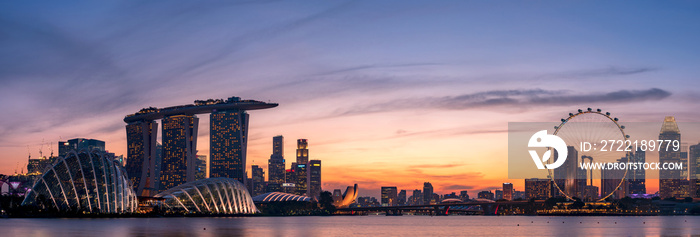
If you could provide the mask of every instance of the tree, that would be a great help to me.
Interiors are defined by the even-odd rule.
[[[332,204],[334,203],[332,195],[333,194],[328,191],[323,191],[320,195],[318,203],[321,209],[322,210],[327,211],[329,215],[330,214],[334,213],[336,211],[336,207]]]

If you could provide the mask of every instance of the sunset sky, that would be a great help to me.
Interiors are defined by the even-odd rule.
[[[379,196],[379,186],[397,186],[399,190],[422,189],[423,182],[431,182],[439,194],[468,189],[471,196],[482,190],[500,188],[502,182],[514,182],[516,190],[523,190],[523,180],[507,180],[508,122],[553,122],[580,108],[600,108],[611,112],[622,121],[660,123],[667,114],[682,122],[700,122],[700,3],[687,1],[671,2],[543,1],[211,1],[107,2],[5,1],[0,6],[0,174],[11,174],[26,163],[28,149],[35,158],[44,140],[57,153],[57,141],[80,137],[104,140],[108,151],[126,155],[125,116],[148,106],[163,107],[192,103],[196,99],[236,97],[279,103],[277,108],[251,112],[247,168],[256,163],[266,169],[274,135],[284,135],[287,167],[293,162],[296,139],[305,138],[309,140],[310,158],[323,160],[323,190],[330,190],[358,183],[361,196]],[[209,115],[200,115],[198,153],[209,156]],[[649,192],[657,191],[658,181],[647,181]]]

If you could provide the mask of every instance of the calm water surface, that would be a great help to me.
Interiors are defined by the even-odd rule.
[[[403,236],[472,236],[476,235],[489,236],[623,236],[700,236],[700,216],[658,216],[636,217],[554,217],[532,216],[442,216],[435,217],[425,216],[333,216],[331,217],[251,217],[229,218],[130,218],[108,219],[0,219],[0,236],[96,236],[100,237],[121,236],[348,236],[376,236],[380,235]]]

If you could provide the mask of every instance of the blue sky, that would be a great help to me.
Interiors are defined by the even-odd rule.
[[[700,3],[688,1],[657,2],[559,1],[162,1],[147,2],[131,1],[100,2],[6,1],[0,4],[0,108],[0,173],[10,173],[27,158],[27,145],[35,157],[42,141],[54,143],[60,138],[87,137],[105,140],[110,151],[126,154],[123,116],[149,106],[161,107],[190,103],[196,99],[238,97],[281,103],[277,109],[252,112],[249,162],[265,163],[270,151],[271,137],[282,133],[287,139],[287,152],[292,152],[295,138],[309,138],[312,153],[324,161],[324,169],[338,176],[328,176],[325,188],[339,188],[354,181],[367,188],[390,184],[419,189],[423,180],[433,180],[437,190],[486,189],[499,185],[506,178],[502,163],[506,161],[505,153],[461,145],[476,140],[490,141],[486,147],[496,150],[506,142],[507,121],[555,121],[577,108],[600,107],[618,114],[626,121],[660,122],[665,115],[675,115],[679,121],[698,122],[700,45]],[[385,183],[382,174],[417,177],[404,182]],[[199,151],[208,154],[208,131],[201,131]],[[206,115],[199,127],[209,127]],[[376,170],[367,170],[365,164],[375,164]],[[428,139],[429,148],[417,149]],[[341,166],[352,170],[340,173]]]

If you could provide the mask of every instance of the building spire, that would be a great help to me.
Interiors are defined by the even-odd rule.
[[[676,122],[674,117],[672,116],[666,116],[664,120],[663,124],[660,131],[660,134],[669,133],[680,133]]]

